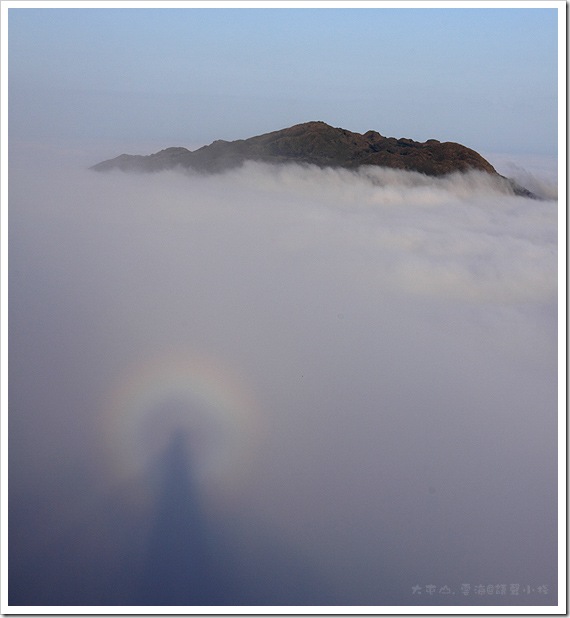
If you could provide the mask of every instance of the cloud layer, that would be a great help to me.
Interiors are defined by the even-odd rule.
[[[193,525],[210,541],[191,550],[207,557],[179,566],[163,554],[160,587],[185,602],[265,604],[553,604],[556,586],[557,202],[515,198],[483,174],[458,175],[439,180],[392,170],[350,171],[252,164],[223,175],[205,177],[172,172],[146,176],[73,171],[45,174],[16,169],[10,177],[10,341],[11,603],[138,603],[142,582],[157,581],[148,561],[169,542],[170,518],[172,500],[159,470],[170,465],[202,519]],[[549,594],[468,597],[460,593],[460,584],[548,586]],[[193,434],[188,446],[194,463],[188,482],[168,436],[180,428]],[[179,592],[199,581],[195,565],[210,592],[203,599]],[[427,599],[424,585],[450,586],[457,596]],[[535,185],[547,197],[556,195],[553,181],[538,175]],[[413,585],[421,585],[425,595],[412,595]],[[214,568],[208,561],[212,556],[224,556]]]

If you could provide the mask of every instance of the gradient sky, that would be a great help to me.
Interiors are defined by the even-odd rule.
[[[456,141],[485,152],[554,155],[557,150],[557,8],[425,8],[269,8],[155,9],[89,8],[79,3],[76,8],[9,8],[9,60],[10,138],[15,143],[59,142],[93,148],[95,143],[146,151],[174,145],[194,148],[217,139],[241,139],[313,119],[359,132],[374,129],[387,136]]]

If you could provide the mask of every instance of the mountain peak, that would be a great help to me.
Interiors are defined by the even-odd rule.
[[[315,165],[319,167],[337,167],[355,169],[361,166],[378,166],[418,172],[431,176],[441,176],[449,173],[476,170],[499,176],[493,166],[474,150],[455,142],[441,142],[435,139],[419,142],[406,138],[385,137],[375,130],[370,130],[363,134],[332,126],[318,119],[246,139],[233,141],[217,140],[194,151],[179,147],[172,147],[147,156],[125,155],[94,165],[92,169],[102,171],[118,168],[124,171],[152,172],[179,167],[205,173],[216,173],[237,167],[249,160],[270,163],[294,163]],[[515,193],[531,196],[525,189],[512,186]]]

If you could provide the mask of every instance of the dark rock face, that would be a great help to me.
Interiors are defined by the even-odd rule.
[[[493,166],[474,150],[453,142],[440,142],[432,138],[424,143],[405,138],[385,137],[375,131],[369,131],[364,134],[355,133],[341,128],[334,128],[321,121],[313,121],[243,140],[229,141],[219,140],[193,151],[180,147],[169,148],[147,156],[123,154],[116,158],[99,163],[91,168],[98,171],[117,169],[125,171],[154,172],[179,167],[205,173],[215,173],[238,167],[248,160],[270,163],[288,163],[310,164],[322,167],[338,167],[354,169],[364,165],[379,166],[418,172],[431,176],[440,176],[455,172],[477,170],[498,175]],[[511,182],[511,188],[515,194],[533,197],[529,192]]]

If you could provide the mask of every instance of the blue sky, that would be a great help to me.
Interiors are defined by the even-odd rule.
[[[461,142],[480,151],[554,155],[557,148],[557,9],[515,8],[369,8],[145,9],[94,8],[46,9],[18,8],[9,8],[9,61],[10,137],[13,142],[55,142],[90,148],[96,143],[116,146],[120,151],[181,145],[193,148],[217,139],[244,138],[310,120],[320,120],[358,132],[374,129],[387,136]]]

